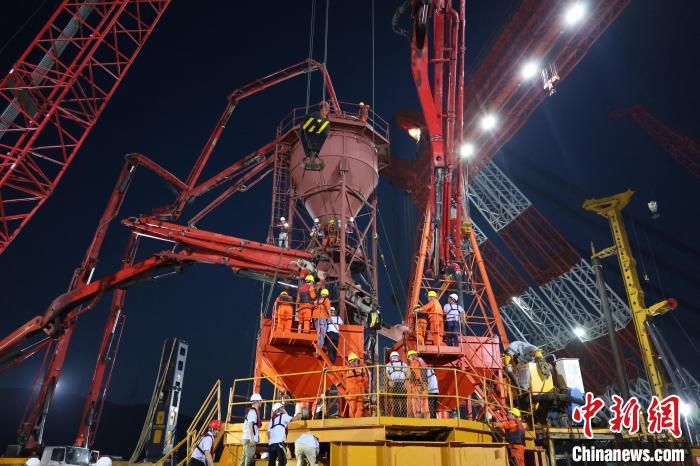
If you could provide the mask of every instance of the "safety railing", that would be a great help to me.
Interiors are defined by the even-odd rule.
[[[285,134],[292,128],[302,123],[303,118],[310,113],[319,112],[321,107],[321,101],[319,103],[309,106],[308,111],[306,107],[298,107],[289,112],[281,121],[279,125],[279,134]],[[370,108],[367,114],[366,123],[374,132],[385,140],[389,140],[389,123],[377,114]],[[340,106],[340,117],[361,121],[360,107],[359,103],[339,102]],[[330,109],[330,117],[339,115],[334,109]]]
[[[213,419],[221,419],[221,381],[217,380],[205,398],[199,409],[187,429],[185,437],[181,440],[167,453],[159,460],[154,464],[162,465],[167,462],[181,466],[187,462],[199,440],[207,430],[210,423]],[[178,458],[184,447],[184,457]]]
[[[517,387],[507,385],[506,381],[453,368],[388,365],[334,367],[321,371],[302,372],[278,375],[270,377],[236,379],[230,389],[228,416],[229,422],[240,422],[250,406],[248,399],[252,386],[258,386],[264,399],[261,412],[264,419],[270,418],[269,408],[274,403],[281,402],[294,407],[294,414],[301,414],[301,419],[314,419],[324,421],[328,419],[355,417],[380,417],[461,419],[487,422],[489,418],[505,420],[506,412],[517,403],[521,404],[522,421],[530,426],[535,425],[529,408],[532,404],[530,393]],[[287,389],[295,391],[294,398],[287,393]],[[294,390],[301,386],[306,388]]]

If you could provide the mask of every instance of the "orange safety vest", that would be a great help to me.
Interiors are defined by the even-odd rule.
[[[366,374],[364,368],[360,368],[350,367],[346,372],[345,376],[346,384],[349,393],[350,392],[356,394],[364,393],[367,382]]]
[[[314,304],[312,318],[317,319],[322,318],[329,319],[329,314],[328,310],[330,309],[331,305],[330,300],[324,296],[320,296]]]

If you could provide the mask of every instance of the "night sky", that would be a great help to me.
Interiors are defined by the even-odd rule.
[[[579,208],[585,198],[609,195],[632,187],[637,193],[627,215],[630,238],[635,243],[641,275],[646,273],[659,291],[679,299],[682,305],[659,323],[682,365],[700,376],[695,343],[699,328],[698,272],[699,181],[651,141],[632,121],[609,119],[611,110],[641,103],[663,119],[692,136],[700,137],[699,95],[700,69],[696,28],[700,2],[638,0],[632,3],[547,101],[494,159],[585,258],[591,241],[602,247],[612,242],[605,221]],[[66,290],[73,270],[80,263],[127,153],[140,151],[183,179],[225,105],[225,95],[240,85],[307,57],[310,2],[173,1],[86,141],[57,190],[0,259],[0,333],[4,335],[46,309],[51,300]],[[181,408],[192,413],[217,377],[227,388],[232,378],[250,375],[261,293],[259,284],[236,276],[226,268],[198,265],[177,276],[129,290],[126,303],[127,322],[109,394],[111,402],[133,404],[148,402],[164,338],[180,336],[191,344]],[[402,108],[419,109],[409,69],[409,48],[406,40],[392,33],[390,20],[398,1],[376,1],[376,70],[372,100],[371,3],[331,1],[328,42],[328,65],[339,100],[368,103],[388,121]],[[305,104],[306,78],[299,78],[245,101],[235,111],[204,177],[226,166],[273,139],[276,125],[291,108]],[[247,192],[237,193],[199,227],[263,242],[269,219],[271,177]],[[405,196],[383,179],[380,186],[381,246],[392,270],[390,244],[402,277],[391,271],[394,286],[403,286],[407,273],[416,213]],[[95,309],[80,318],[56,398],[86,392],[110,298],[105,298]],[[53,11],[54,1],[26,0],[5,5],[0,22],[0,68],[5,74]],[[511,5],[501,0],[471,3],[468,9],[468,69],[473,65]],[[136,215],[171,201],[172,195],[163,182],[141,169],[132,185],[120,218]],[[116,223],[107,238],[95,277],[116,271],[128,230]],[[0,376],[0,387],[29,387],[40,361],[36,358]],[[407,158],[416,153],[413,142],[394,125],[391,151]],[[391,302],[389,281],[383,276],[380,294],[388,323],[396,323],[399,314]],[[323,58],[323,2],[318,2],[315,58]],[[615,261],[606,262],[608,282],[624,297]],[[653,198],[660,204],[661,218],[653,221],[645,204]],[[314,75],[311,101],[320,100],[320,80]],[[49,423],[62,422],[72,432],[80,413],[73,420],[49,418]],[[146,243],[141,256],[164,246]],[[662,298],[649,289],[647,304]]]

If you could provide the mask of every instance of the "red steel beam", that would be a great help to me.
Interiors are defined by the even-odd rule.
[[[1,254],[52,193],[171,0],[105,0],[97,2],[64,0],[10,71],[0,82],[0,108],[5,108],[0,117],[0,247]]]

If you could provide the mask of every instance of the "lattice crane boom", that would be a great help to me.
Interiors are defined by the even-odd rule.
[[[0,116],[0,232],[0,253],[2,253],[52,193],[167,7],[171,0],[120,0],[80,1],[64,0],[20,58],[0,83],[0,106],[5,108]]]
[[[642,106],[638,105],[633,107],[628,110],[621,109],[614,112],[610,115],[615,117],[628,116],[640,126],[661,148],[689,171],[697,178],[700,178],[700,142],[677,129],[650,112],[649,110]]]

